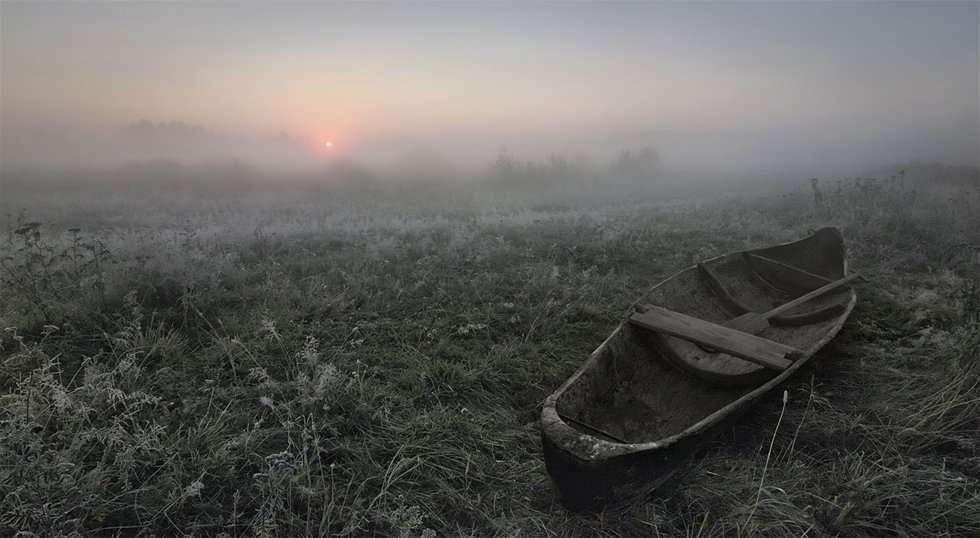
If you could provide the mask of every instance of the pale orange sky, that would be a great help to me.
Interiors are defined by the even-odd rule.
[[[175,120],[202,126],[227,138],[264,138],[283,132],[318,145],[335,139],[337,152],[407,140],[451,154],[470,152],[490,158],[501,145],[536,151],[615,151],[617,144],[654,144],[669,160],[678,136],[757,144],[785,144],[786,152],[824,152],[852,160],[866,153],[871,162],[900,158],[977,163],[980,144],[980,4],[975,2],[691,3],[404,3],[13,2],[0,2],[0,105],[4,160],[18,158],[10,152],[40,131],[77,138],[114,136],[121,128],[144,118],[156,123]],[[678,154],[696,160],[697,149],[678,147]]]

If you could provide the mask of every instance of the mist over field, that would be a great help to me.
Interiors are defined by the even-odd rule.
[[[781,537],[980,536],[980,2],[36,2],[1,0],[0,5],[0,536],[330,536]],[[627,321],[657,282],[673,282],[705,326],[739,319],[840,275],[840,259],[811,264],[749,256],[827,228],[839,231],[856,307],[787,315],[758,332],[773,348],[780,330],[802,334],[826,315],[842,316],[808,360],[740,417],[694,451],[684,436],[712,418],[662,440],[644,427],[690,415],[684,386],[705,386],[679,369],[670,391],[641,393],[661,381],[638,373],[623,391],[595,373],[598,405],[638,406],[636,439],[690,455],[656,492],[636,494],[625,507],[584,514],[568,511],[555,493],[542,437],[545,403],[613,335],[638,330]],[[569,417],[580,443],[619,431]],[[799,281],[787,288],[752,264],[754,258]],[[754,285],[726,292],[738,269]],[[708,270],[714,260],[726,260],[722,280]]]
[[[646,3],[592,4],[476,3],[463,5],[356,3],[291,4],[143,3],[125,7],[112,3],[3,2],[2,28],[1,165],[5,174],[21,170],[113,169],[139,162],[164,161],[189,166],[236,163],[276,175],[358,169],[386,179],[422,178],[455,181],[485,177],[502,148],[519,161],[543,163],[556,156],[589,166],[588,174],[608,177],[619,154],[651,148],[659,157],[660,178],[737,177],[765,174],[824,176],[857,174],[872,167],[913,161],[978,166],[980,141],[977,5],[971,2],[835,3]]]

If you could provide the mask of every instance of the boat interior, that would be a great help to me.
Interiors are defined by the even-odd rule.
[[[635,323],[623,323],[595,353],[556,400],[556,410],[566,423],[582,432],[605,440],[622,443],[641,443],[657,441],[676,435],[745,395],[787,367],[764,366],[715,350],[696,337],[678,338]],[[659,284],[636,303],[640,313],[645,303],[705,321],[699,325],[717,326],[748,312],[766,312],[845,276],[844,254],[840,234],[827,228],[799,242],[753,251],[732,253],[692,267]],[[844,285],[772,318],[753,338],[799,351],[808,358],[840,324],[854,291]]]

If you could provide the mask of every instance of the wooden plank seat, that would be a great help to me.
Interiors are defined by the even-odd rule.
[[[637,312],[631,315],[630,320],[634,325],[687,340],[778,371],[784,370],[804,354],[799,349],[718,324],[683,314],[654,305],[645,304],[637,306]]]

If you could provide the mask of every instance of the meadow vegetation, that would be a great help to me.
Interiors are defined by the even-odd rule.
[[[2,186],[5,217],[0,240],[0,535],[424,536],[980,536],[980,178],[976,169],[921,165],[883,170],[876,178],[828,179],[773,191],[724,196],[667,196],[657,183],[519,189],[499,184],[360,188],[311,182],[215,181],[168,181],[165,168],[154,181],[4,177]],[[718,439],[656,494],[620,511],[584,516],[568,513],[553,499],[536,428],[541,403],[623,319],[632,301],[650,286],[699,260],[735,250],[793,240],[827,224],[842,229],[853,269],[865,275],[856,309],[837,338],[781,389]],[[651,155],[626,155],[623,167],[647,158]],[[569,164],[556,157],[550,171]]]

